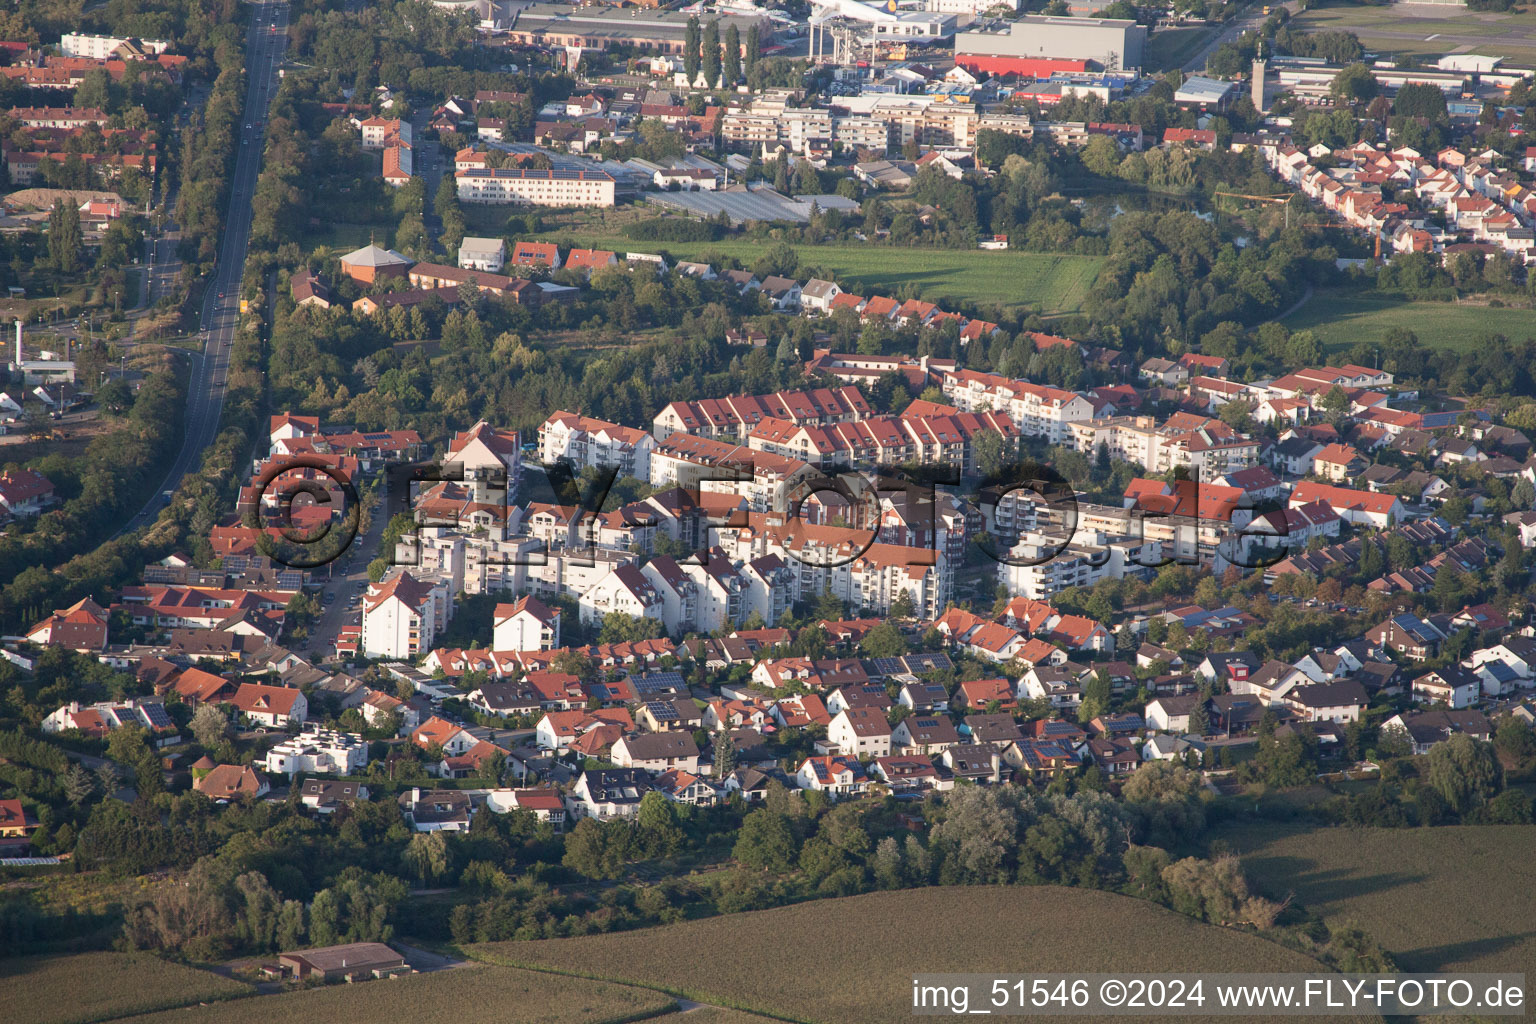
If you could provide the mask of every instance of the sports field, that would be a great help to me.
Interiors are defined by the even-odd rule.
[[[905,284],[916,283],[924,301],[1038,307],[1046,314],[1077,313],[1104,264],[1100,257],[1014,251],[946,250],[848,244],[842,245],[794,246],[804,266],[824,268],[847,290],[856,286],[866,294],[891,294]],[[579,245],[615,251],[662,252],[677,258],[693,260],[714,256],[737,259],[747,268],[763,256],[770,243],[736,240],[712,242],[642,242],[618,236],[547,235],[544,241],[570,240]]]
[[[1470,348],[1490,334],[1502,334],[1514,341],[1536,336],[1536,311],[1529,309],[1502,308],[1466,303],[1438,302],[1405,302],[1368,293],[1320,290],[1300,309],[1282,322],[1293,331],[1312,329],[1326,349],[1337,351],[1363,341],[1368,343],[1380,341],[1394,327],[1413,331],[1422,345],[1452,350]]]
[[[1066,972],[1247,971],[1319,971],[1318,962],[1247,932],[1211,927],[1150,903],[1106,892],[1057,887],[979,886],[884,892],[691,921],[663,927],[567,939],[486,944],[470,950],[478,957],[655,986],[688,998],[816,1024],[894,1024],[911,1021],[911,976],[921,972]]]
[[[1294,27],[1310,31],[1345,30],[1354,32],[1367,49],[1436,57],[1449,53],[1468,52],[1523,61],[1536,60],[1536,9],[1528,7],[1518,12],[1474,12],[1458,6],[1395,3],[1379,6],[1334,3],[1298,14],[1289,23]]]
[[[1404,971],[1520,971],[1536,977],[1536,929],[1531,892],[1536,891],[1536,865],[1529,854],[1536,841],[1536,826],[1466,826],[1401,829],[1354,828],[1288,829],[1268,824],[1222,831],[1221,836],[1240,856],[1247,873],[1267,895],[1281,898],[1293,892],[1300,903],[1332,923],[1355,922],[1393,954]]]

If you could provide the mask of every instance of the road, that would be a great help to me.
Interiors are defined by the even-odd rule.
[[[205,340],[202,353],[194,358],[189,378],[182,447],[167,476],[142,510],[127,522],[120,533],[149,525],[168,502],[164,492],[177,490],[185,476],[196,468],[203,454],[216,437],[224,399],[230,354],[239,320],[238,295],[249,242],[252,219],[251,201],[260,167],[263,127],[278,84],[277,74],[287,45],[288,0],[255,0],[247,36],[248,88],[228,212],[212,276],[207,284],[200,325]]]
[[[430,111],[425,109],[416,113],[411,120],[414,139],[419,140],[415,143],[414,162],[414,173],[423,178],[425,189],[424,212],[423,223],[430,239],[436,243],[441,234],[442,224],[439,214],[434,208],[436,193],[442,179],[443,169],[442,150],[437,142],[426,138]],[[456,262],[456,253],[449,254]]]
[[[1203,72],[1208,59],[1221,44],[1235,41],[1244,31],[1255,30],[1267,19],[1261,4],[1253,4],[1243,13],[1227,25],[1218,33],[1181,68],[1185,72]]]
[[[332,572],[322,589],[322,613],[310,627],[307,648],[328,655],[333,652],[336,636],[343,625],[358,625],[360,621],[360,605],[351,604],[353,596],[361,597],[367,586],[367,564],[375,556],[387,519],[382,506],[374,509],[368,532],[357,535],[338,561],[315,571],[317,576],[328,569]]]

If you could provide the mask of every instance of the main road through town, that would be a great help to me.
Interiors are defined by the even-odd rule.
[[[216,437],[224,400],[232,345],[239,322],[239,288],[248,247],[252,220],[252,198],[260,168],[264,127],[286,49],[289,8],[287,0],[256,0],[252,3],[246,53],[248,88],[240,124],[229,206],[211,277],[207,284],[199,325],[204,343],[190,370],[181,449],[166,478],[142,510],[125,524],[124,532],[150,524],[167,502],[166,491],[174,492]]]

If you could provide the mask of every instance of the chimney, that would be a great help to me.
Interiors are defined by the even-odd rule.
[[[15,341],[16,351],[16,362],[19,368],[24,359],[23,346],[23,321],[18,317],[15,322],[16,330],[16,337]]]
[[[1252,102],[1257,112],[1262,114],[1266,111],[1265,80],[1267,63],[1261,56],[1253,60],[1252,71]]]

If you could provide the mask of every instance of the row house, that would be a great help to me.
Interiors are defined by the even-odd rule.
[[[1068,436],[1068,424],[1089,419],[1093,416],[1093,406],[1083,395],[1057,388],[970,370],[957,370],[943,375],[943,392],[953,405],[965,412],[999,411],[1007,413],[1023,436],[1041,437],[1053,444],[1063,443]]]
[[[691,434],[710,439],[741,440],[756,425],[766,419],[782,419],[798,425],[824,426],[861,420],[870,416],[873,411],[856,387],[844,386],[836,388],[820,388],[803,391],[784,391],[758,396],[741,396],[669,403],[654,419],[652,433],[659,442],[676,433]]]

